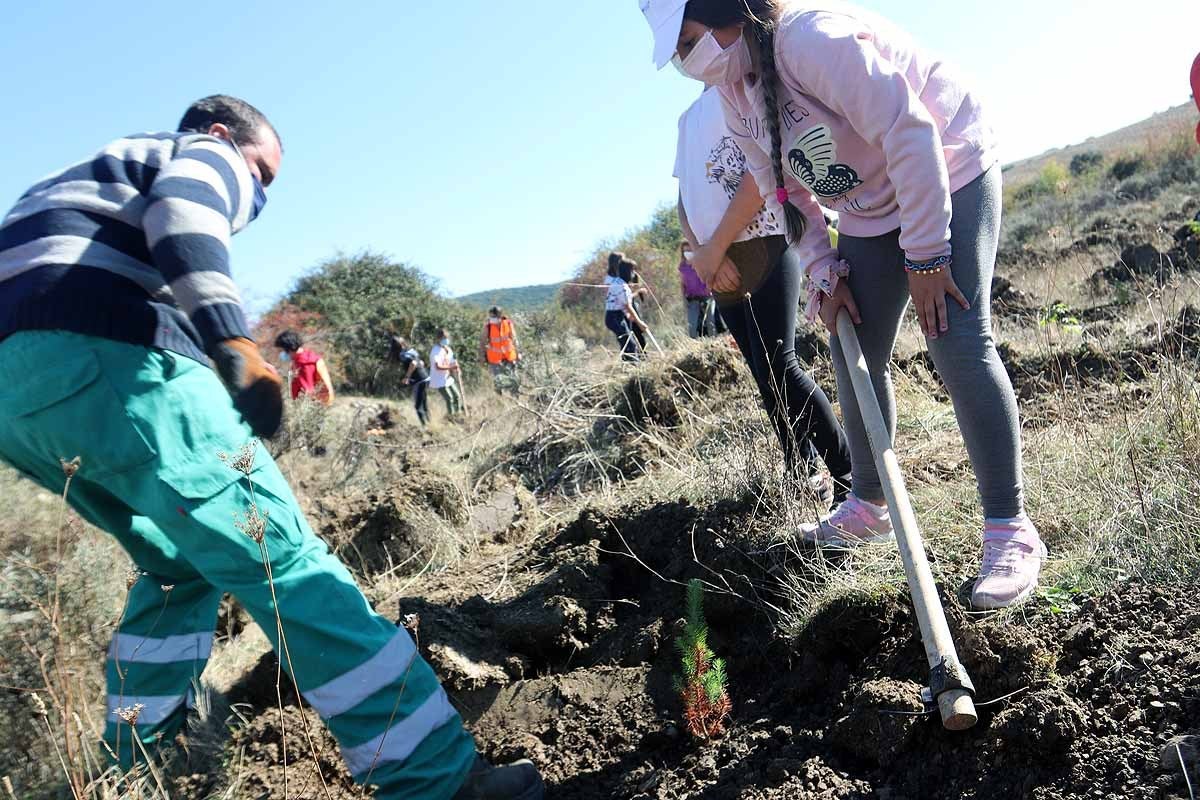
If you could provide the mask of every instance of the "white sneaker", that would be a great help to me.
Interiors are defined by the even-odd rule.
[[[812,544],[829,546],[850,547],[868,543],[894,540],[894,530],[887,510],[861,500],[851,493],[830,516],[818,523],[803,524],[799,529],[804,540]]]

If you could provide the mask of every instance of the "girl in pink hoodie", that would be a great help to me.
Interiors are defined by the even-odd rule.
[[[895,408],[889,365],[898,331],[911,298],[934,363],[949,392],[975,473],[984,509],[983,559],[971,599],[978,608],[999,608],[1025,600],[1036,587],[1045,548],[1023,505],[1020,428],[1014,391],[993,343],[990,320],[990,288],[1000,229],[1001,179],[994,138],[980,104],[956,71],[885,20],[845,3],[787,0],[639,0],[655,34],[655,58],[660,68],[672,59],[688,76],[719,86],[729,130],[745,153],[754,181],[744,181],[715,235],[696,252],[693,267],[705,279],[723,269],[727,249],[764,203],[787,220],[788,240],[806,266],[808,319],[820,318],[831,333],[841,406],[852,455],[852,494],[826,519],[803,528],[804,537],[814,543],[854,544],[892,537],[892,526],[847,368],[836,340],[836,316],[844,308],[854,321],[885,414],[894,432]],[[832,248],[818,202],[840,213],[838,247]]]

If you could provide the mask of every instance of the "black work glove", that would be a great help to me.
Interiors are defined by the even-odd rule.
[[[276,370],[263,359],[254,342],[241,338],[220,341],[210,354],[214,362],[218,375],[232,396],[235,407],[256,435],[265,438],[271,438],[278,430],[282,421],[283,407],[282,381]]]

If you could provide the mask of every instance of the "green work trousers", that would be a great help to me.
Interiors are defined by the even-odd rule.
[[[60,460],[81,460],[69,488],[68,501],[87,521],[115,536],[140,570],[107,656],[107,740],[126,767],[134,758],[134,735],[148,751],[158,742],[170,743],[183,723],[211,648],[220,598],[228,591],[244,605],[280,653],[279,628],[291,654],[280,656],[307,703],[326,720],[354,777],[380,787],[376,797],[446,800],[459,790],[474,760],[475,747],[429,665],[419,655],[409,634],[373,611],[345,567],[310,530],[283,475],[240,418],[214,372],[195,361],[160,350],[65,332],[20,332],[0,342],[0,373],[8,376],[0,388],[0,458],[52,492],[62,492],[66,478]]]
[[[439,392],[442,396],[446,404],[447,410],[447,416],[452,418],[460,416],[463,412],[463,402],[461,390],[456,382],[449,382],[446,386],[439,388]]]

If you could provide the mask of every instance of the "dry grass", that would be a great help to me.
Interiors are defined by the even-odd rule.
[[[486,475],[512,466],[506,459],[524,442],[567,442],[581,449],[563,465],[608,476],[582,497],[543,496],[543,530],[573,516],[584,502],[617,512],[632,499],[683,498],[701,507],[753,493],[763,496],[755,533],[787,542],[796,525],[814,516],[801,497],[788,496],[774,437],[742,366],[736,368],[736,383],[717,391],[695,386],[679,362],[713,357],[721,342],[685,342],[664,359],[631,370],[611,363],[601,372],[573,362],[536,373],[520,406],[505,400],[494,417],[454,426],[418,454],[459,485],[468,507],[480,499],[474,490]],[[1098,590],[1120,577],[1138,576],[1159,584],[1182,580],[1200,569],[1191,510],[1200,500],[1200,404],[1193,366],[1167,361],[1149,379],[1119,387],[1094,387],[1083,393],[1067,385],[1038,399],[1025,415],[1038,421],[1026,429],[1026,467],[1030,509],[1053,547],[1045,584],[1083,591]],[[969,579],[978,559],[980,519],[972,475],[950,405],[930,389],[932,378],[916,365],[896,374],[900,413],[897,443],[939,580],[954,588]],[[782,585],[789,605],[780,622],[784,633],[796,633],[825,603],[848,596],[876,596],[904,591],[903,573],[895,550],[881,545],[838,555],[795,549]],[[235,771],[236,757],[224,749],[227,720],[238,725],[235,711],[221,707],[221,694],[266,651],[265,638],[254,627],[216,649],[201,694],[209,707],[189,736],[190,769],[203,762],[218,770]],[[99,669],[122,591],[107,587],[113,609],[97,614],[90,599],[72,600],[72,593],[88,585],[81,575],[114,553],[109,540],[92,531],[79,531],[63,560],[64,603],[78,603],[84,630],[74,630],[78,675],[89,676],[91,697],[101,697]],[[24,721],[25,755],[6,749],[4,770],[23,791],[62,780],[48,737],[33,735]],[[327,466],[341,444],[333,441],[322,457],[309,448],[290,450],[280,461],[306,493],[323,493],[337,478]],[[637,475],[614,474],[598,467],[606,456],[591,441],[596,425],[618,424],[623,448],[635,442],[649,454]],[[1005,324],[1000,337],[1024,349],[1069,347],[1083,331],[1048,331],[1045,326]],[[1145,317],[1126,321],[1108,334],[1114,341],[1153,318],[1168,319],[1196,288],[1187,284],[1145,301]],[[156,778],[148,774],[122,789],[100,774],[90,776],[88,797],[156,796]],[[453,554],[417,572],[475,556],[480,546],[469,525],[445,525]],[[385,450],[371,446],[353,481],[378,482],[389,480]],[[412,574],[377,575],[368,590],[377,598],[392,597],[412,580]],[[356,437],[354,400],[347,400],[330,428]],[[25,549],[48,557],[46,537],[32,536]],[[29,508],[51,520],[37,494],[26,492]],[[22,571],[21,563],[10,551],[4,576]],[[167,761],[161,780],[170,780],[173,762]],[[828,375],[828,364],[818,363],[817,372]],[[89,731],[94,746],[100,728]]]
[[[777,443],[743,364],[723,343],[663,335],[668,355],[631,368],[598,351],[582,352],[567,339],[550,343],[526,363],[521,401],[497,400],[486,385],[469,393],[470,419],[418,429],[408,399],[342,398],[332,411],[310,403],[293,407],[285,436],[275,446],[281,467],[310,512],[351,492],[392,487],[410,478],[413,463],[447,480],[465,513],[456,520],[416,506],[405,511],[429,541],[413,559],[364,576],[368,596],[382,603],[405,593],[425,574],[471,560],[505,555],[526,542],[492,542],[470,521],[497,481],[519,479],[537,492],[538,509],[524,536],[552,535],[587,504],[618,517],[627,506],[683,499],[700,508],[752,498],[753,520],[739,545],[786,566],[771,597],[782,595],[781,631],[792,636],[833,599],[904,593],[904,575],[894,547],[872,546],[846,553],[818,553],[794,545],[795,526],[817,516],[811,501],[783,476]],[[199,692],[201,711],[189,732],[187,752],[167,757],[158,771],[122,778],[102,766],[101,747],[104,650],[124,601],[123,555],[110,538],[83,525],[62,526],[59,500],[0,467],[0,737],[0,770],[19,797],[156,798],[182,770],[221,773],[224,798],[238,796],[237,755],[227,747],[229,725],[241,724],[237,710],[225,707],[222,695],[269,649],[256,626],[217,646]],[[1195,509],[1200,505],[1200,400],[1196,362],[1164,354],[1139,374],[1089,384],[1068,373],[1047,375],[1044,386],[1022,406],[1028,508],[1052,548],[1042,581],[1049,592],[1094,592],[1130,576],[1163,586],[1181,583],[1200,573]],[[1097,288],[1088,278],[1121,257],[1115,246],[1068,249],[1097,214],[1114,214],[1162,248],[1170,231],[1157,230],[1163,217],[1180,209],[1191,187],[1164,185],[1154,201],[1106,200],[1096,209],[1077,196],[1051,198],[1037,214],[1070,213],[1047,228],[1028,260],[1000,269],[1043,315],[996,317],[996,338],[1024,360],[1044,359],[1088,345],[1113,354],[1147,343],[1147,331],[1165,329],[1186,305],[1200,305],[1200,278],[1187,272],[1165,287],[1135,283]],[[912,357],[924,344],[912,322],[900,336],[895,377],[900,414],[896,445],[940,583],[955,591],[970,582],[978,563],[982,522],[972,473],[950,405],[934,378]],[[380,409],[388,409],[400,432],[386,439],[371,432]],[[1074,323],[1077,311],[1112,304],[1113,318]],[[832,384],[828,361],[812,365],[821,383]],[[33,691],[47,703],[47,715],[37,714]],[[727,367],[729,381],[711,379]]]
[[[1195,357],[1181,360],[1168,354],[1160,358],[1149,378],[1080,388],[1069,375],[1057,376],[1058,387],[1023,408],[1026,504],[1052,550],[1041,581],[1048,590],[1100,592],[1121,579],[1136,578],[1155,585],[1180,585],[1200,574],[1200,543],[1195,536],[1200,493],[1200,390]],[[923,369],[895,375],[899,416],[896,449],[906,470],[906,478],[938,580],[953,591],[973,577],[981,550],[982,520],[972,471],[949,403],[929,390],[937,385]],[[830,559],[802,550],[805,566],[790,577],[793,612],[785,627],[796,632],[828,602],[849,595],[870,597],[904,590],[904,575],[894,548],[868,547]],[[1034,328],[1015,338],[1022,348],[1069,349],[1069,336]],[[1124,324],[1141,335],[1142,322],[1156,318],[1165,322],[1182,303],[1180,297],[1163,295],[1147,311]],[[1194,287],[1185,287],[1179,294],[1192,299]],[[1111,333],[1114,344],[1124,331]]]

